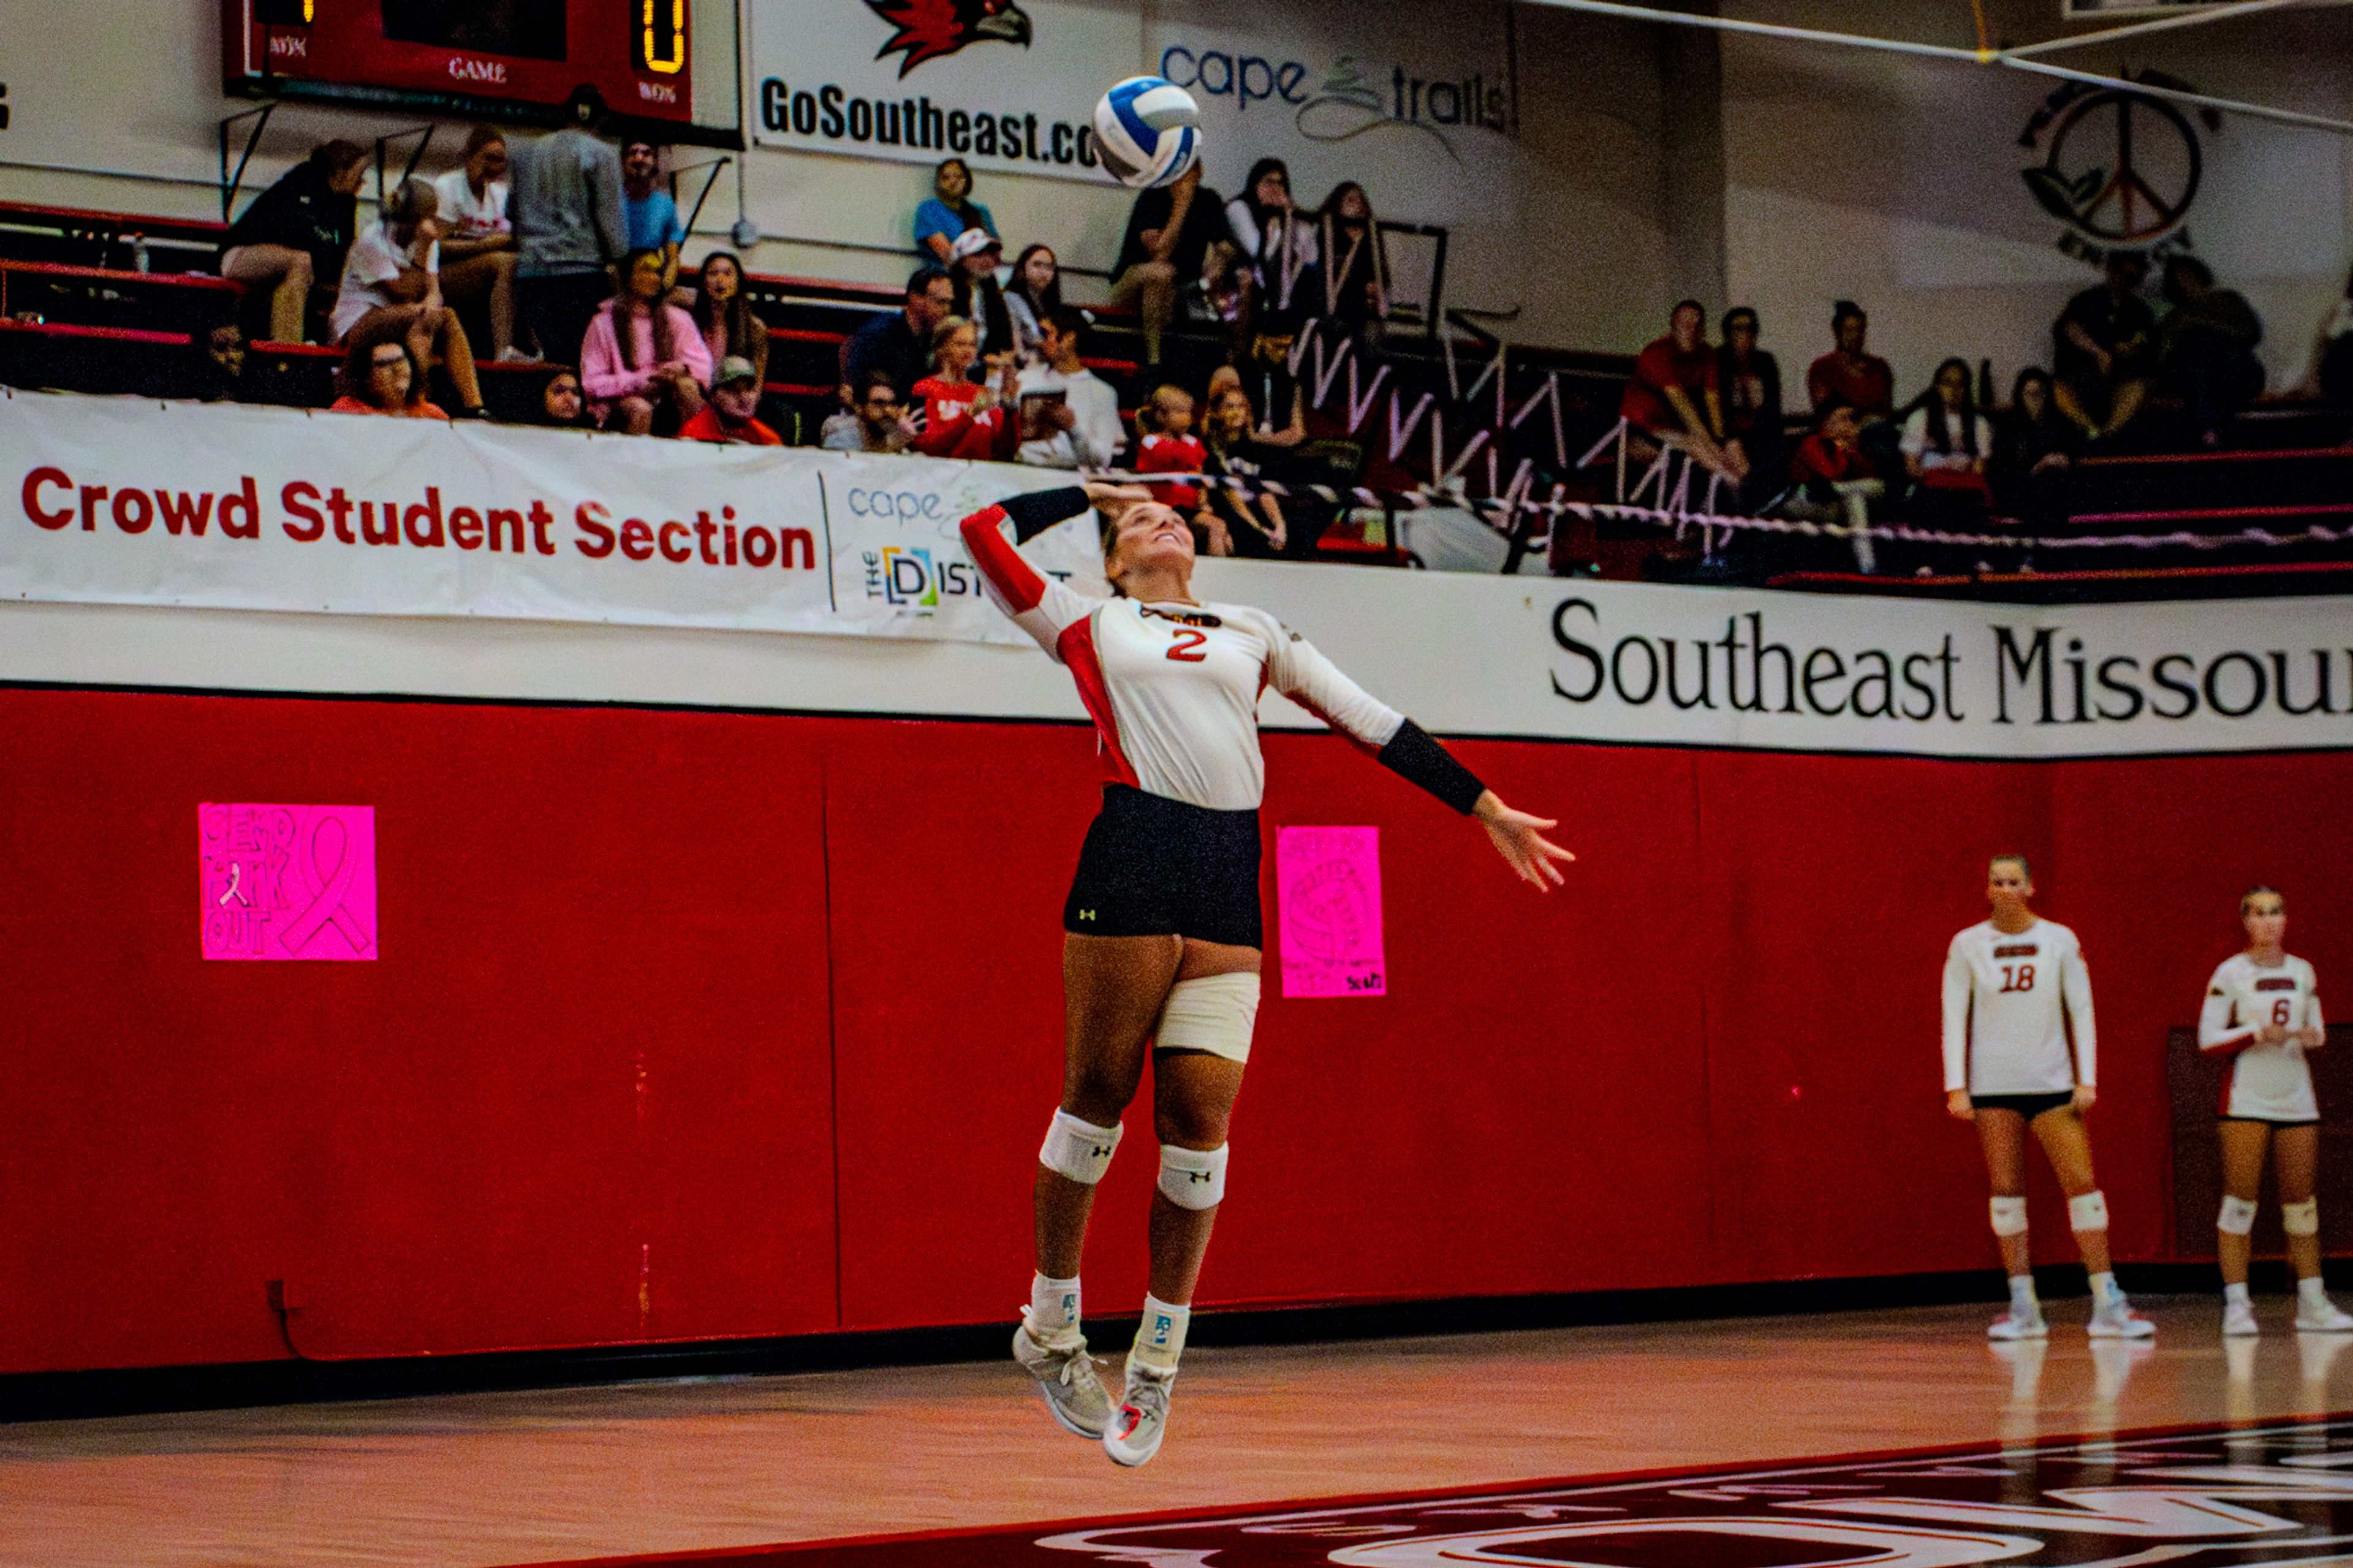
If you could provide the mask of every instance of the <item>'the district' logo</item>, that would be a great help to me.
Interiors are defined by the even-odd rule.
[[[861,553],[868,598],[879,598],[893,607],[911,607],[917,615],[935,614],[943,596],[953,598],[966,597],[979,591],[974,567],[965,561],[934,562],[931,549],[892,545]]]

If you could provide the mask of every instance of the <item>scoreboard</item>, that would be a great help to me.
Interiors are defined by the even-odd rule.
[[[224,0],[225,72],[232,92],[406,102],[492,113],[501,106],[543,119],[583,87],[596,89],[608,108],[623,115],[677,122],[691,121],[691,0]]]

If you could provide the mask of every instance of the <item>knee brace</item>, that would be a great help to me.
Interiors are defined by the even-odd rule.
[[[2103,1192],[2095,1190],[2071,1199],[2068,1205],[2071,1230],[2077,1232],[2094,1232],[2106,1230],[2110,1222]]]
[[[1251,973],[1229,973],[1180,981],[1170,989],[1155,1030],[1155,1041],[1156,1048],[1198,1050],[1239,1062],[1247,1061],[1261,992],[1261,976]]]
[[[2023,1196],[1994,1196],[1989,1201],[1991,1229],[1996,1236],[2004,1237],[2023,1235],[2028,1231],[2027,1203]]]
[[[2257,1204],[2231,1194],[2222,1199],[2217,1222],[2217,1230],[2232,1236],[2245,1237],[2251,1233],[2257,1213]]]
[[[1222,1201],[1229,1148],[1224,1144],[1211,1151],[1198,1151],[1163,1143],[1157,1189],[1173,1205],[1194,1211],[1216,1207]]]
[[[1099,1183],[1106,1171],[1124,1131],[1118,1124],[1106,1128],[1092,1124],[1057,1109],[1039,1156],[1039,1163],[1073,1182],[1091,1186]]]
[[[2297,1237],[2316,1236],[2319,1228],[2316,1198],[2309,1198],[2295,1204],[2283,1204],[2281,1211],[2283,1229],[2287,1236]]]

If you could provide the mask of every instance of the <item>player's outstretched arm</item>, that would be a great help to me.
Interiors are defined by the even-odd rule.
[[[1482,792],[1472,809],[1496,849],[1516,875],[1543,892],[1564,880],[1556,862],[1574,862],[1575,854],[1542,836],[1557,826],[1556,819],[1541,818],[1508,806],[1490,788]]]

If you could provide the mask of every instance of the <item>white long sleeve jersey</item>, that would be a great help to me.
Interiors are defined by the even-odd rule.
[[[2220,964],[2210,981],[2200,1020],[2199,1042],[2201,1051],[2231,1056],[2217,1111],[2222,1116],[2280,1121],[2317,1121],[2319,1113],[2304,1046],[2294,1040],[2268,1046],[2253,1042],[2258,1027],[2274,1025],[2293,1029],[2324,1026],[2313,965],[2302,959],[2288,955],[2282,965],[2264,968],[2240,952]]]
[[[1152,794],[1217,810],[1255,809],[1263,796],[1263,762],[1258,740],[1257,700],[1270,684],[1367,750],[1377,752],[1398,734],[1404,716],[1366,693],[1310,644],[1261,609],[1227,604],[1145,604],[1124,598],[1095,602],[1035,569],[1005,534],[1003,510],[993,506],[963,521],[962,535],[994,601],[1049,654],[1069,668],[1095,725],[1108,777]]]
[[[1958,932],[1950,944],[1943,975],[1943,1057],[1946,1089],[1968,1089],[1973,1096],[2049,1093],[2095,1084],[2096,1041],[2088,974],[2076,936],[2068,927],[2040,919],[2022,933],[2002,933],[1989,921]]]

